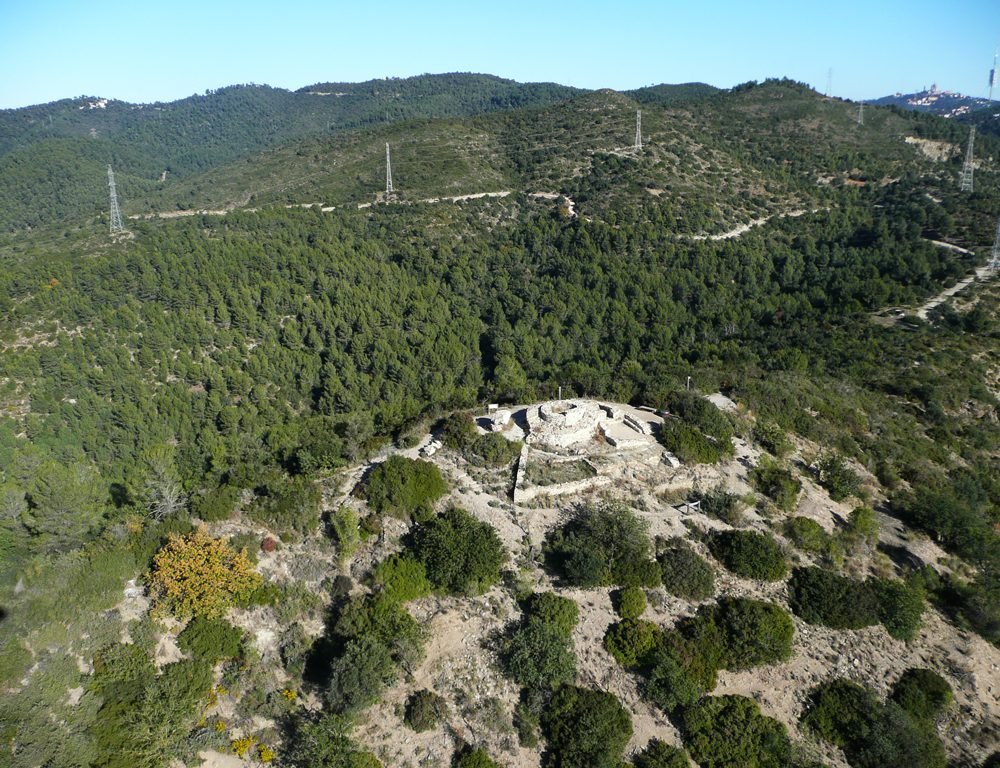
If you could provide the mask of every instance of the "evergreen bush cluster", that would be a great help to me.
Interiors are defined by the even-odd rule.
[[[919,629],[924,608],[923,591],[917,586],[881,579],[856,580],[819,568],[800,568],[795,570],[789,582],[790,604],[794,612],[809,623],[820,624],[837,629],[856,629],[882,623],[891,636],[901,640],[912,641]]]
[[[772,581],[782,580],[787,574],[788,568],[786,559],[779,545],[772,537],[758,532],[742,530],[730,530],[713,533],[708,537],[707,544],[710,551],[728,570],[744,578]]]
[[[802,720],[805,726],[827,741],[842,748],[852,768],[945,768],[947,762],[945,752],[932,721],[913,714],[892,698],[883,705],[871,691],[851,681],[839,679],[821,685],[812,692]],[[915,676],[910,669],[892,692],[919,710],[937,714],[945,689],[935,682],[930,698],[919,701],[913,695],[912,683],[926,671]]]
[[[678,538],[668,541],[666,547],[658,554],[657,559],[660,566],[662,583],[667,592],[678,597],[694,601],[706,599],[714,595],[715,583],[715,571],[709,563],[699,555],[683,539]]]
[[[659,438],[664,447],[685,463],[714,463],[733,455],[732,439],[734,432],[732,423],[716,406],[702,396],[688,390],[673,390],[665,395],[663,405],[668,414],[662,425]]]
[[[714,688],[717,671],[721,669],[739,670],[786,660],[791,656],[794,628],[790,615],[777,604],[741,598],[724,598],[716,604],[703,606],[694,616],[681,620],[672,630],[662,630],[652,623],[636,619],[625,619],[610,626],[604,638],[605,648],[626,668],[640,673],[644,678],[642,689],[645,696],[669,713],[689,705]]]
[[[595,506],[585,506],[579,509],[570,521],[549,533],[545,542],[545,563],[568,584],[586,588],[609,585],[653,587],[661,581],[660,569],[650,556],[651,547],[646,524],[620,502],[605,502]]]
[[[398,454],[394,454],[371,470],[364,483],[359,486],[359,493],[375,512],[404,518],[429,519],[433,512],[433,504],[447,492],[447,484],[436,465],[428,461],[408,459]]]

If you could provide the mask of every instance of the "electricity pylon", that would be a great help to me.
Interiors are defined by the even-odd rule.
[[[1000,270],[1000,218],[998,221],[995,242],[992,251],[991,258],[988,264],[989,269],[995,272]]]
[[[974,184],[974,152],[975,126],[972,126],[970,130],[966,159],[963,166],[960,179],[960,191],[972,193]]]
[[[393,196],[394,192],[391,169],[391,163],[390,148],[388,143],[385,144],[386,150],[386,190],[385,195],[387,200]]]
[[[115,181],[112,167],[109,163],[108,168],[108,178],[110,197],[110,234],[116,234],[121,233],[125,231],[117,197]]]

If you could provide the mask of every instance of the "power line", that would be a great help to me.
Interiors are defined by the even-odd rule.
[[[112,166],[109,164],[107,169],[110,198],[110,232],[112,235],[121,233],[125,231],[117,197],[115,181]]]

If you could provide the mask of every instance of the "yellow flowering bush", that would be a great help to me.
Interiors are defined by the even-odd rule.
[[[247,736],[232,740],[231,744],[232,750],[239,758],[245,758],[256,742],[254,738],[250,736]]]
[[[183,619],[198,615],[208,618],[218,618],[233,604],[248,597],[263,582],[244,552],[235,552],[224,540],[211,538],[205,531],[199,529],[185,536],[171,536],[167,544],[156,554],[151,575],[151,591],[158,609],[171,609],[177,617]]]

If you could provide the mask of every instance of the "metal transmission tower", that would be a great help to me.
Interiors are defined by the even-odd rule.
[[[633,150],[638,154],[642,149],[642,140],[641,117],[641,110],[637,110],[636,115],[636,130]]]
[[[108,180],[110,196],[110,233],[113,234],[121,233],[125,231],[117,197],[115,181],[112,166],[108,164]]]
[[[996,236],[990,260],[988,264],[989,269],[995,272],[1000,271],[1000,218],[998,220]]]
[[[388,143],[385,144],[386,150],[386,190],[385,194],[387,200],[393,196],[394,192],[391,169],[391,165],[390,148]]]
[[[970,130],[966,159],[963,166],[960,179],[960,191],[972,193],[974,184],[974,150],[975,126],[972,126]]]
[[[832,67],[828,69],[827,78],[826,91],[825,96],[828,101],[831,97],[832,87],[833,69]]]
[[[998,52],[995,52],[993,67],[990,71],[989,76],[989,100],[993,101],[993,90],[997,83],[998,77],[997,64]]]
[[[860,125],[864,125],[864,101],[859,102],[856,122]]]

